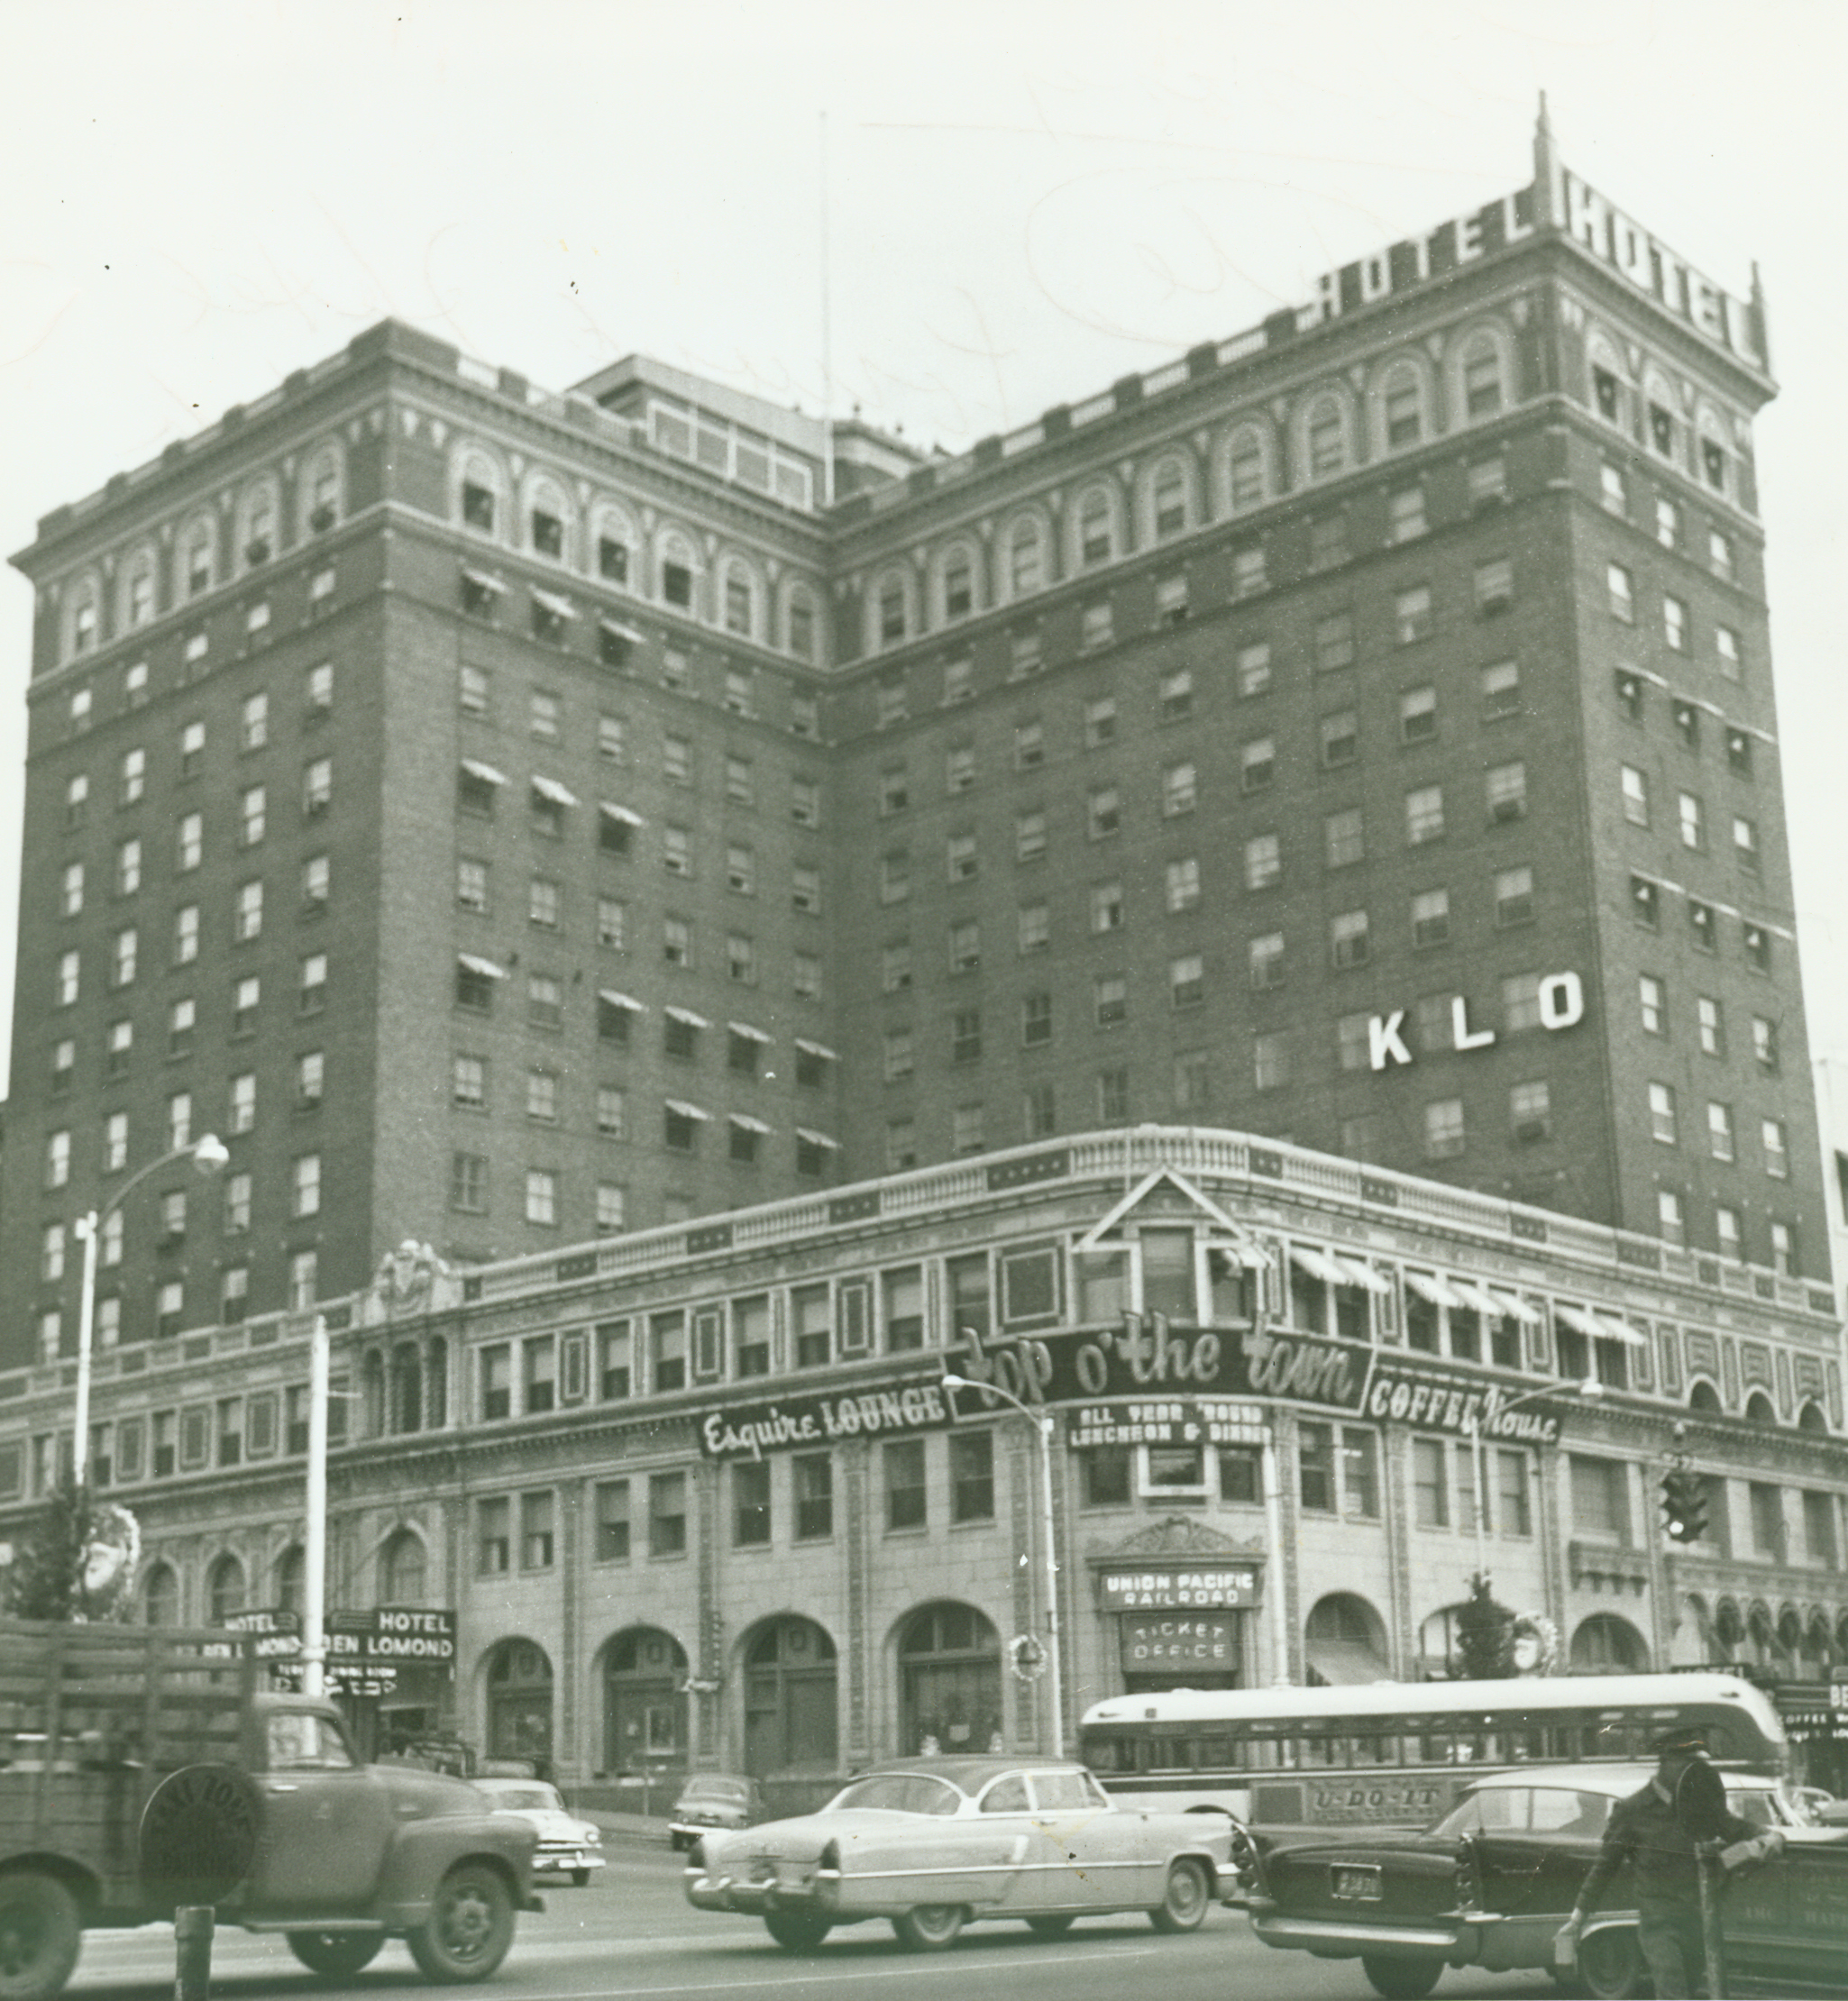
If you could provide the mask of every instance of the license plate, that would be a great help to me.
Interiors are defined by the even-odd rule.
[[[1382,1873],[1377,1867],[1339,1866],[1332,1869],[1332,1895],[1337,1899],[1377,1901],[1383,1898]]]

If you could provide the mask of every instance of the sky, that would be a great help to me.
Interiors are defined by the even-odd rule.
[[[871,0],[5,0],[0,31],[0,549],[27,547],[40,516],[147,460],[391,314],[556,390],[639,352],[816,413],[827,402],[950,452],[1306,298],[1319,273],[1525,184],[1542,89],[1566,163],[1687,259],[1735,293],[1761,268],[1780,393],[1757,426],[1783,755],[1813,1046],[1848,1058],[1848,788],[1838,771],[1848,717],[1837,630],[1848,398],[1842,395],[1848,9],[1830,0],[938,0],[901,7]],[[10,568],[0,575],[0,1015],[10,1019],[32,591]]]

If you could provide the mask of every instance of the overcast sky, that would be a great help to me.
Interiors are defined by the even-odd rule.
[[[1734,292],[1762,267],[1780,396],[1758,427],[1786,776],[1813,1043],[1848,1056],[1848,793],[1839,611],[1848,403],[1841,388],[1847,12],[1836,0],[1012,0],[717,5],[717,0],[6,0],[0,9],[0,537],[9,553],[32,541],[35,521],[395,314],[554,389],[638,351],[816,411],[823,402],[823,158],[828,197],[835,405],[952,451],[1304,298],[1320,271],[1526,183],[1536,95],[1546,89],[1565,160],[1657,235]],[[9,1018],[31,591],[10,569],[0,585],[0,1013]]]

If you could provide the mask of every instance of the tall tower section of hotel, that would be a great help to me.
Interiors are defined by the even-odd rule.
[[[210,1182],[181,1162],[137,1190],[101,1243],[98,1338],[126,1344],[353,1289],[407,1237],[460,1262],[523,1255],[1033,1138],[1147,1120],[1235,1128],[1509,1195],[1769,1270],[1826,1273],[1825,1223],[1792,918],[1750,425],[1771,390],[1762,306],[1714,286],[1564,169],[1542,127],[1530,187],[1330,276],[1310,303],[947,460],[632,358],[557,396],[391,323],[41,524],[18,563],[36,586],[18,989],[1,1230],[14,1284],[0,1361],[70,1351],[80,1252],[71,1225],[147,1163],[215,1130],[233,1158]]]

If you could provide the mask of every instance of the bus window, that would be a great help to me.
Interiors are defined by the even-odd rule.
[[[1187,1739],[1165,1733],[1152,1736],[1148,1744],[1150,1768],[1168,1770],[1190,1768],[1192,1762],[1189,1753],[1190,1748]]]
[[[1196,1748],[1197,1763],[1201,1768],[1209,1770],[1230,1768],[1238,1755],[1234,1741],[1227,1736],[1212,1736],[1200,1740]]]

